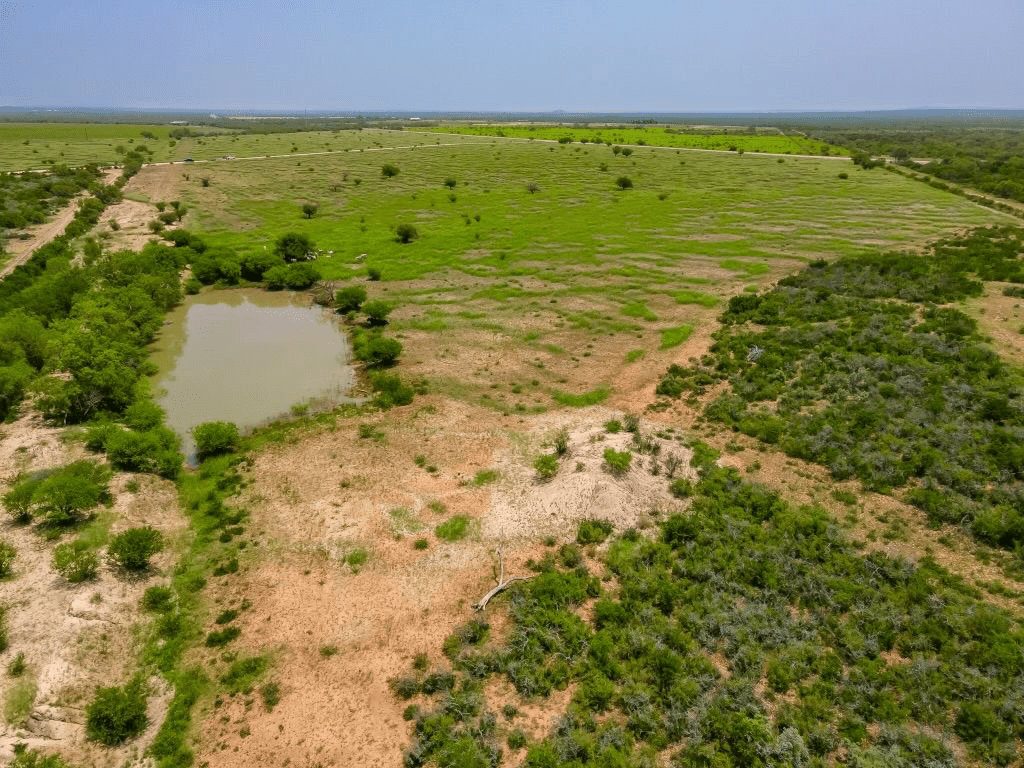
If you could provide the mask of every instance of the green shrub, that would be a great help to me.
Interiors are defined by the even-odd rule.
[[[9,764],[8,768],[72,768],[58,754],[44,755],[36,750],[27,748],[25,744],[15,744],[13,748],[14,754],[13,762]]]
[[[367,298],[367,293],[364,287],[357,285],[347,286],[338,290],[335,295],[335,305],[338,312],[342,314],[359,310]]]
[[[115,428],[108,432],[105,442],[107,456],[113,466],[119,469],[156,474],[173,480],[180,471],[184,459],[178,448],[178,437],[171,429],[162,426],[158,426],[148,431],[140,432]]]
[[[519,729],[513,729],[507,736],[506,741],[507,745],[510,750],[519,750],[525,747],[528,743],[528,739],[525,733]]]
[[[611,448],[606,448],[603,453],[604,462],[609,471],[614,475],[619,476],[626,474],[630,469],[633,456],[631,452],[627,451],[616,451]]]
[[[205,644],[208,647],[223,647],[238,637],[241,633],[241,629],[236,626],[230,626],[223,629],[211,631],[206,635]]]
[[[253,656],[235,660],[220,679],[229,693],[247,693],[252,690],[256,680],[264,673],[269,664],[267,659],[262,656]]]
[[[95,578],[99,568],[99,557],[85,542],[79,541],[61,543],[55,547],[53,557],[53,568],[70,583],[77,583]]]
[[[414,549],[419,550],[426,550],[429,546],[429,541],[425,538],[420,538],[415,540],[413,545]]]
[[[372,300],[365,302],[362,306],[362,311],[366,315],[368,325],[373,326],[382,326],[387,324],[387,319],[393,308],[392,304],[386,301],[380,300]]]
[[[683,499],[687,498],[693,495],[694,489],[693,483],[685,478],[679,477],[672,480],[669,486],[669,489],[673,496]]]
[[[558,551],[558,556],[563,565],[568,568],[575,568],[580,565],[583,561],[582,553],[578,547],[572,544],[562,544]]]
[[[631,179],[627,176],[619,176],[616,180],[616,184],[618,188],[624,190],[633,188],[633,183]]]
[[[75,522],[84,518],[86,512],[109,499],[108,482],[111,473],[107,467],[84,459],[68,465],[50,474],[35,487],[31,496],[32,514],[42,516],[47,523],[62,525]]]
[[[240,439],[238,427],[234,423],[220,421],[204,422],[192,428],[191,433],[195,441],[197,454],[201,459],[234,451],[237,447]]]
[[[302,233],[288,232],[279,237],[274,246],[274,255],[287,262],[305,261],[310,258],[316,247],[309,237]]]
[[[396,230],[396,240],[401,243],[407,244],[419,238],[419,234],[415,226],[407,223],[397,225]]]
[[[435,535],[439,538],[448,541],[456,541],[462,539],[468,534],[470,526],[470,519],[464,515],[456,515],[435,527]]]
[[[86,733],[88,738],[108,746],[116,746],[141,734],[147,724],[146,692],[141,681],[134,681],[122,687],[99,688],[93,700],[86,708]]]
[[[165,613],[169,611],[173,608],[173,592],[169,587],[161,586],[153,586],[146,589],[141,600],[141,604],[144,610],[156,613]]]
[[[394,339],[377,335],[372,335],[360,341],[358,338],[353,349],[355,357],[373,367],[386,367],[394,364],[402,353],[402,346],[400,342]]]
[[[149,567],[149,558],[163,549],[163,538],[160,532],[149,526],[145,526],[126,530],[114,536],[108,547],[108,554],[118,565],[126,570],[135,571],[143,571]]]
[[[357,548],[346,554],[345,561],[354,571],[358,571],[368,560],[369,554],[367,550],[363,548]]]
[[[393,178],[399,174],[400,170],[396,165],[392,164],[383,164],[381,171],[382,177],[387,178]]]
[[[599,544],[605,541],[614,529],[613,525],[607,521],[595,520],[584,520],[579,525],[576,539],[578,543],[582,545],[593,544]]]
[[[23,652],[19,652],[9,664],[7,668],[7,674],[11,677],[17,678],[24,674],[27,667],[24,654]]]
[[[17,554],[16,548],[12,544],[5,540],[0,540],[0,579],[9,576],[12,572],[13,563]]]
[[[559,463],[557,454],[545,454],[536,458],[533,465],[538,476],[543,480],[549,480],[557,474]]]
[[[267,683],[260,687],[260,692],[261,698],[267,711],[271,712],[280,701],[280,685],[276,682],[272,681]]]
[[[612,419],[604,423],[605,432],[613,434],[618,433],[622,431],[622,425],[620,421],[616,419]]]

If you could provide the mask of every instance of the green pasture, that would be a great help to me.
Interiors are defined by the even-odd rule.
[[[390,328],[412,343],[473,345],[502,354],[507,363],[479,378],[480,388],[495,377],[536,379],[549,392],[614,387],[614,375],[627,351],[643,347],[652,366],[671,359],[683,326],[698,328],[714,320],[716,304],[756,281],[776,279],[815,259],[917,244],[960,228],[996,221],[998,215],[959,198],[878,169],[868,171],[826,159],[760,157],[753,154],[696,154],[641,147],[625,158],[603,145],[568,145],[448,136],[456,145],[432,144],[424,133],[366,130],[351,133],[210,137],[201,146],[212,151],[250,141],[255,154],[275,154],[283,142],[302,151],[328,142],[338,150],[320,155],[198,163],[180,170],[189,177],[180,195],[191,212],[184,224],[212,243],[241,251],[273,250],[275,239],[289,230],[308,234],[322,252],[316,264],[326,279],[364,281],[371,296],[396,303]],[[403,245],[394,236],[398,224],[413,224],[419,239]],[[444,390],[462,394],[472,375],[446,383]],[[320,206],[313,219],[304,218],[300,207],[309,201]],[[385,179],[380,170],[385,163],[399,167],[398,175]],[[614,182],[627,174],[635,186],[623,192]],[[381,272],[381,282],[366,282],[368,267]]]
[[[847,155],[847,151],[800,136],[773,133],[765,134],[752,129],[710,134],[687,130],[677,126],[570,126],[491,123],[485,124],[468,124],[461,123],[436,126],[430,129],[438,132],[456,134],[556,141],[570,139],[574,142],[621,145],[643,145],[678,148],[804,155]]]
[[[0,171],[41,169],[53,164],[62,164],[74,167],[92,163],[110,166],[121,161],[123,153],[117,151],[118,146],[128,150],[144,145],[154,152],[154,159],[163,160],[169,150],[169,131],[177,126],[163,125],[122,124],[41,123],[0,123]],[[152,134],[155,139],[142,134]]]

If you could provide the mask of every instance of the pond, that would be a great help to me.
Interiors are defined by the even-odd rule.
[[[357,400],[348,395],[356,381],[347,337],[333,313],[310,304],[307,295],[249,289],[214,290],[189,297],[172,312],[153,347],[151,359],[159,369],[153,380],[155,400],[167,411],[166,423],[181,436],[187,460],[194,464],[194,445],[189,431],[199,423],[217,420],[234,422],[241,429],[251,428],[288,413],[294,405],[324,405]]]

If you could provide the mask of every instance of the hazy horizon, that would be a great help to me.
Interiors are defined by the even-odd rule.
[[[715,113],[890,111],[908,109],[1015,109],[1024,107],[1020,87],[1024,66],[1018,45],[1024,31],[1024,4],[1008,0],[978,0],[970,6],[951,0],[879,0],[823,5],[804,0],[768,4],[742,0],[718,7],[654,0],[627,8],[602,0],[525,1],[515,4],[452,2],[432,5],[399,0],[385,6],[361,0],[340,6],[320,0],[297,6],[278,0],[259,0],[243,5],[186,0],[171,6],[141,6],[120,0],[97,4],[76,0],[43,0],[33,4],[0,0],[0,104],[15,107],[138,109],[247,111],[432,112]]]

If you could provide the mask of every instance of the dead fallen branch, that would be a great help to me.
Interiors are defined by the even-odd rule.
[[[484,610],[491,599],[498,594],[503,591],[514,582],[527,580],[530,577],[513,577],[506,580],[504,576],[503,553],[503,547],[499,547],[497,551],[499,566],[499,573],[496,586],[484,595],[477,603],[472,606],[473,610],[478,612]]]

